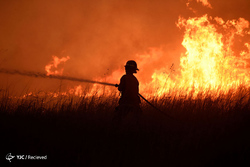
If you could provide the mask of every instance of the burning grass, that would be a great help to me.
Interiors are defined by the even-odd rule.
[[[104,95],[83,96],[79,97],[62,95],[55,97],[50,94],[43,93],[37,94],[31,94],[23,98],[14,98],[9,96],[8,91],[1,91],[1,99],[0,103],[1,115],[1,131],[3,135],[2,158],[6,154],[10,152],[14,154],[27,154],[48,155],[48,161],[28,162],[32,165],[44,165],[44,163],[55,165],[92,166],[159,166],[163,164],[171,166],[209,166],[230,164],[234,164],[238,166],[245,163],[249,164],[250,146],[249,141],[250,137],[248,133],[249,121],[250,97],[249,88],[241,87],[236,90],[231,90],[214,98],[209,92],[203,93],[199,93],[195,99],[190,93],[185,96],[166,95],[159,97],[152,97],[148,100],[163,112],[173,117],[174,119],[166,117],[161,113],[154,109],[143,101],[141,106],[143,111],[141,115],[139,126],[133,123],[133,116],[131,115],[124,119],[123,124],[118,128],[112,127],[112,119],[114,115],[114,110],[118,103],[118,95],[114,93],[108,96]],[[12,163],[20,164],[25,163],[16,160]]]

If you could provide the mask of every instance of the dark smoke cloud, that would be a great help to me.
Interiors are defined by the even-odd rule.
[[[192,2],[192,8],[200,8],[196,14],[186,8],[186,0],[173,1],[169,0],[159,0],[155,1],[149,0],[100,0],[96,1],[90,0],[37,0],[33,1],[29,0],[10,0],[6,1],[0,1],[0,66],[3,68],[44,72],[44,68],[52,59],[52,54],[59,57],[70,56],[70,60],[65,63],[65,67],[64,74],[79,77],[84,77],[90,79],[110,74],[115,70],[122,68],[126,61],[130,59],[136,59],[136,54],[142,54],[149,52],[149,48],[159,48],[163,46],[167,53],[157,62],[166,62],[159,65],[163,66],[178,62],[181,52],[186,52],[181,45],[183,34],[175,25],[179,15],[186,17],[192,17],[196,15],[202,15],[206,12],[227,19],[243,17],[250,21],[248,11],[250,2],[248,0],[228,1],[221,1],[213,0],[209,1],[213,9],[206,8],[200,4]],[[18,81],[27,83],[27,78],[19,78]],[[153,67],[151,66],[152,70],[146,70],[149,74],[153,72]],[[6,77],[6,75],[1,75],[1,77]]]

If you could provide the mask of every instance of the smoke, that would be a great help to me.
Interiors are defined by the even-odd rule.
[[[232,1],[221,1],[213,0],[200,2],[206,2],[213,7],[213,9],[205,7],[202,4],[195,1],[190,2],[190,6],[199,12],[194,13],[187,8],[186,4],[189,0],[171,1],[161,0],[157,1],[147,0],[138,0],[132,1],[122,0],[118,1],[114,0],[102,0],[98,1],[84,0],[40,0],[32,1],[20,0],[18,1],[12,0],[0,2],[0,67],[3,68],[33,71],[44,72],[44,68],[52,59],[52,55],[59,57],[70,57],[64,67],[64,74],[74,77],[80,77],[91,79],[105,77],[114,77],[114,72],[119,71],[123,72],[123,67],[127,60],[133,59],[138,61],[138,66],[140,70],[137,75],[143,81],[150,81],[153,71],[163,68],[170,67],[173,63],[178,66],[180,55],[186,51],[181,44],[184,32],[175,26],[179,16],[190,17],[197,15],[203,15],[205,11],[212,15],[218,15],[223,18],[228,19],[243,17],[250,21],[248,11],[250,2],[246,0]],[[8,83],[15,82],[21,87],[29,83],[30,79],[13,76],[8,76]],[[2,81],[6,81],[6,75],[0,75]],[[53,84],[46,81],[45,85],[51,86]],[[38,86],[32,83],[27,86]],[[119,76],[113,81],[119,81]],[[7,83],[1,82],[2,85]]]

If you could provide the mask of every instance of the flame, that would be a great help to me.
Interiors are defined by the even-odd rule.
[[[140,93],[147,97],[150,96],[166,97],[174,95],[179,97],[191,94],[193,98],[197,97],[199,93],[209,93],[216,97],[222,92],[226,93],[231,89],[235,90],[240,86],[249,87],[249,83],[250,75],[249,71],[250,47],[249,37],[250,33],[249,26],[249,21],[243,18],[228,20],[224,20],[219,17],[213,17],[206,15],[199,17],[193,17],[186,19],[180,16],[176,25],[180,29],[184,30],[182,45],[187,51],[181,54],[180,61],[180,68],[176,70],[174,64],[168,65],[173,62],[161,61],[169,59],[166,51],[162,48],[150,48],[148,53],[135,55],[140,72],[146,75],[151,71],[151,80],[138,78],[140,82]],[[112,88],[95,84],[89,91],[85,91],[85,88],[81,85],[68,88],[67,92],[60,93],[66,95],[68,94],[78,96],[91,96],[95,95],[100,96],[104,94],[112,94]],[[56,56],[52,56],[54,60],[44,67],[48,75],[62,75],[64,69],[60,65],[70,59],[70,56],[59,58]],[[93,80],[114,83],[118,83],[125,70],[117,69],[108,76],[97,78]],[[195,0],[204,6],[212,9],[212,5],[206,0]],[[187,7],[193,10],[188,4],[193,0],[188,0]],[[55,92],[54,96],[57,97],[59,94]],[[249,41],[243,42],[247,39]]]
[[[248,61],[250,57],[250,50],[249,43],[244,44],[246,51],[241,51],[239,55],[236,55],[232,48],[236,37],[241,36],[249,35],[249,22],[241,17],[237,20],[230,20],[225,22],[223,19],[218,17],[214,18],[203,15],[205,16],[186,19],[180,17],[176,26],[180,28],[185,28],[184,38],[182,44],[186,49],[186,53],[180,57],[180,61],[181,73],[176,80],[166,79],[162,72],[155,72],[152,76],[153,79],[151,84],[155,84],[159,87],[165,90],[157,90],[156,94],[161,95],[168,92],[173,88],[177,88],[180,90],[186,90],[187,94],[193,91],[194,95],[208,90],[215,93],[219,91],[227,92],[231,88],[235,89],[241,85],[248,86],[249,84],[249,74]],[[165,88],[162,86],[165,85]]]
[[[196,0],[197,3],[200,3],[205,7],[212,9],[212,5],[207,1],[209,0]],[[188,2],[186,4],[187,8],[195,13],[197,13],[197,11],[191,7],[190,6],[190,2],[194,1],[192,0],[188,0]]]
[[[196,1],[202,3],[202,5],[208,7],[208,8],[212,8],[211,4],[207,1],[209,0],[198,0]],[[189,0],[189,1],[190,1],[191,0]]]
[[[225,93],[232,89],[237,89],[240,85],[249,86],[249,72],[248,61],[250,58],[250,44],[246,42],[243,44],[245,49],[236,54],[232,47],[236,41],[236,38],[249,35],[249,22],[243,18],[239,18],[238,20],[231,20],[225,21],[219,17],[215,17],[215,18],[205,15],[201,17],[195,17],[187,19],[180,17],[176,26],[185,30],[182,44],[186,49],[186,53],[181,55],[180,62],[180,69],[177,69],[180,73],[176,75],[174,63],[170,66],[166,65],[158,70],[156,66],[152,66],[152,64],[160,64],[162,59],[168,56],[162,48],[150,48],[150,52],[142,55],[136,55],[138,64],[141,70],[140,73],[147,73],[146,69],[151,68],[155,69],[151,76],[151,81],[147,82],[139,79],[140,83],[140,92],[144,94],[147,97],[152,96],[172,96],[173,94],[181,96],[185,96],[191,93],[194,99],[198,94],[208,92],[217,97],[221,92]],[[95,80],[116,83],[125,71],[117,70],[110,75],[103,78],[98,78]],[[106,91],[106,93],[110,93],[111,89],[107,88],[104,90],[99,89],[97,94],[100,95]],[[95,84],[93,88],[87,95],[90,96],[96,93],[97,87]],[[75,96],[84,92],[82,91],[78,91],[79,88],[75,88]]]
[[[58,68],[59,64],[64,63],[71,58],[69,56],[65,57],[62,57],[61,59],[56,56],[52,56],[53,60],[53,61],[49,63],[49,64],[45,66],[45,70],[47,73],[47,75],[62,75],[63,73],[64,68],[63,70],[63,68],[59,69]]]

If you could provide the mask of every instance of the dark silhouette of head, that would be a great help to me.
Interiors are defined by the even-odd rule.
[[[127,74],[130,74],[137,73],[137,69],[139,72],[139,69],[137,68],[137,64],[134,60],[131,60],[127,61],[127,62],[125,66],[125,70]]]

